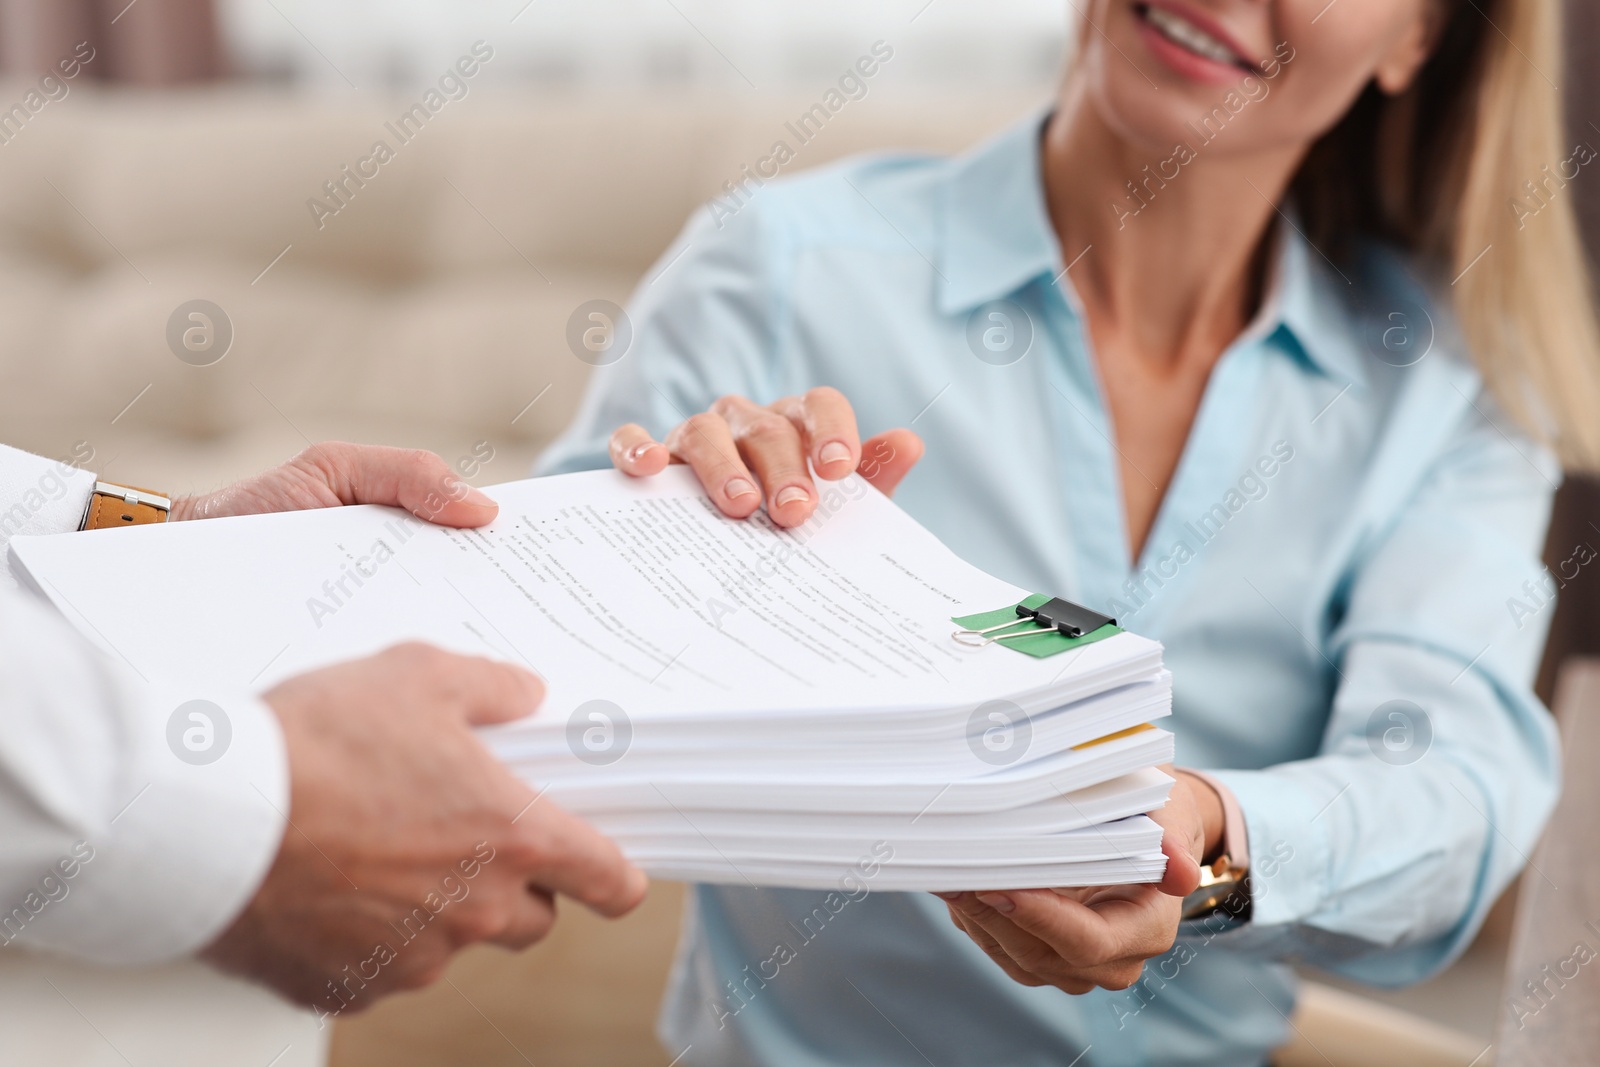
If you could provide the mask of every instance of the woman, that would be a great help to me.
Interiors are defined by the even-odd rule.
[[[635,348],[600,372],[576,426],[545,461],[546,471],[614,464],[638,477],[687,461],[724,513],[798,524],[816,507],[817,485],[857,469],[888,491],[928,451],[897,499],[961,555],[1018,585],[1079,600],[1164,643],[1174,680],[1179,779],[1165,811],[1169,873],[1159,888],[870,897],[839,916],[776,974],[756,969],[818,894],[697,887],[662,1027],[685,1064],[1257,1064],[1287,1036],[1296,958],[1382,985],[1417,981],[1453,959],[1529,852],[1556,792],[1557,758],[1549,717],[1528,689],[1549,612],[1527,596],[1559,467],[1600,456],[1594,327],[1565,184],[1594,152],[1559,140],[1557,11],[1553,0],[1095,0],[1055,107],[958,160],[876,156],[761,188],[736,216],[692,223],[634,309]],[[1178,898],[1225,852],[1253,874],[1221,911]],[[857,427],[915,426],[859,441]]]

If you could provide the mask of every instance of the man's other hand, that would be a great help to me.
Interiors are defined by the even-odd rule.
[[[282,723],[292,781],[289,823],[273,866],[244,913],[203,954],[212,964],[268,984],[293,1001],[331,1014],[363,1008],[385,993],[419,987],[438,978],[455,950],[480,940],[520,949],[543,938],[555,920],[555,895],[567,895],[605,916],[620,916],[639,904],[647,881],[607,838],[520,782],[481,745],[471,727],[511,721],[530,713],[544,696],[542,682],[520,668],[412,644],[289,679],[264,695]],[[397,473],[388,494],[405,497],[405,475]]]
[[[498,508],[490,498],[463,482],[442,458],[428,451],[333,442],[315,444],[282,465],[219,490],[174,501],[170,517],[173,521],[333,507],[354,504],[376,504],[402,507],[423,520],[454,527],[478,527],[493,520]]]

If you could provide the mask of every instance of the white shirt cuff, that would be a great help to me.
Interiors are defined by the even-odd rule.
[[[69,532],[78,528],[86,512],[96,479],[93,473],[79,468],[67,460],[52,460],[0,444],[0,559],[0,589],[15,589],[17,585],[5,548],[13,536]],[[72,457],[73,461],[93,459],[93,452],[90,448],[85,455]]]
[[[250,901],[276,858],[289,812],[290,782],[286,750],[277,718],[258,697],[219,698],[185,709],[187,696],[156,695],[146,703],[131,741],[138,751],[133,767],[133,799],[113,817],[103,840],[88,840],[78,851],[93,850],[69,885],[71,894],[82,898],[76,907],[46,907],[31,925],[29,944],[106,964],[144,965],[193,954],[218,937]],[[208,763],[190,762],[204,759],[220,747],[223,753]]]

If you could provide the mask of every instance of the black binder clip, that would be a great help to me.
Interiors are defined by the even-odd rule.
[[[1053,631],[1070,638],[1080,638],[1108,624],[1115,625],[1115,619],[1061,598],[1053,598],[1037,608],[1030,608],[1020,604],[1015,608],[1018,619],[980,630],[962,629],[953,634],[954,640],[977,648],[993,642],[1017,638],[1038,636],[1046,632]],[[1024,619],[1033,621],[1038,628],[988,636],[996,631],[1014,628]]]

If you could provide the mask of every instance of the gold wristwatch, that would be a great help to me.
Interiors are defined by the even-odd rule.
[[[147,489],[123,486],[103,481],[96,482],[79,529],[92,530],[124,526],[165,523],[173,505],[169,498]]]
[[[1223,910],[1232,918],[1243,921],[1250,918],[1251,904],[1248,839],[1242,813],[1232,791],[1219,781],[1202,772],[1185,767],[1185,772],[1198,778],[1216,791],[1222,802],[1224,813],[1223,835],[1218,856],[1212,863],[1202,865],[1200,887],[1184,898],[1182,916],[1184,920],[1202,919]]]

